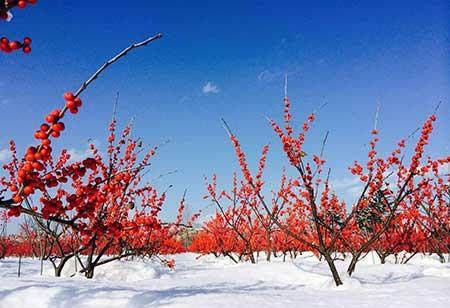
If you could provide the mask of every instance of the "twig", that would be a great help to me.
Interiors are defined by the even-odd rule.
[[[221,119],[221,120],[223,123],[224,128],[228,134],[230,138],[232,135],[233,137],[233,134],[229,126],[226,121],[222,118]]]
[[[121,52],[103,64],[87,81],[83,82],[83,83],[74,95],[76,97],[77,97],[84,92],[89,85],[107,68],[114,63],[123,57],[129,52],[134,49],[144,46],[145,46],[154,41],[158,39],[162,38],[162,34],[160,33],[154,36],[147,39],[141,42],[137,43],[135,43],[126,48]]]
[[[288,75],[286,72],[285,76],[285,80],[284,91],[284,97],[287,98],[288,84]]]
[[[433,114],[436,114],[442,103],[442,101],[439,101],[437,105],[434,110]]]
[[[132,50],[140,47],[145,46],[154,41],[158,39],[162,38],[162,34],[160,33],[143,41],[138,43],[135,43],[126,48],[121,52],[109,60],[104,63],[88,80],[84,81],[80,87],[74,95],[75,98],[79,97],[88,87],[91,83],[101,75],[103,71],[104,71],[111,65],[119,60]],[[64,106],[59,115],[59,118],[62,118],[68,109],[67,106]],[[48,136],[52,131],[52,127],[46,132]],[[38,146],[38,151],[41,149],[42,145]]]
[[[325,102],[323,103],[317,108],[313,110],[313,113],[315,114],[319,113],[317,112],[319,111],[327,105],[328,105],[328,102]]]
[[[116,117],[118,103],[119,101],[120,92],[119,91],[116,93],[116,97],[115,100],[113,104],[112,121],[114,121]]]
[[[74,97],[77,97],[83,93],[93,81],[99,77],[103,71],[104,71],[111,65],[119,60],[123,57],[127,55],[131,50],[141,47],[145,46],[158,39],[162,38],[162,34],[160,33],[154,36],[147,39],[141,42],[133,44],[126,48],[118,54],[109,60],[104,63],[91,77],[83,83],[74,95]],[[68,110],[67,106],[64,106],[59,115],[59,118],[62,118],[67,110]],[[23,184],[19,189],[18,195],[22,195]],[[50,127],[46,133],[48,135],[54,130]],[[42,144],[37,147],[37,153],[42,149]],[[5,203],[9,200],[3,200],[5,201],[0,200],[0,205]],[[118,98],[117,94],[116,101]]]
[[[329,134],[329,131],[327,131],[323,140],[321,149],[320,156],[322,159],[324,150]]]
[[[174,171],[170,171],[159,175],[151,180],[150,182],[153,183],[157,181],[165,176],[173,175],[174,174],[178,172],[178,170],[172,170]]]
[[[377,130],[378,119],[379,117],[380,107],[380,103],[378,102],[377,104],[375,116],[374,123],[374,130]]]

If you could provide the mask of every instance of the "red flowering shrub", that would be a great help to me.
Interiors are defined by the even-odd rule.
[[[45,116],[45,121],[34,134],[39,143],[27,148],[23,156],[18,156],[14,140],[10,142],[12,160],[3,166],[8,175],[0,178],[0,207],[6,209],[8,217],[17,217],[23,214],[32,217],[34,226],[41,232],[39,236],[27,229],[26,239],[20,240],[13,247],[14,253],[33,255],[33,246],[38,242],[40,257],[50,259],[55,267],[55,274],[59,276],[64,265],[71,257],[77,257],[81,261],[82,271],[89,278],[93,277],[95,267],[111,261],[129,256],[149,256],[182,250],[175,240],[180,229],[178,225],[163,223],[159,217],[165,198],[165,192],[160,194],[150,185],[144,183],[143,177],[157,148],[144,147],[141,140],[131,138],[132,125],[126,126],[120,135],[116,133],[116,119],[111,122],[109,129],[108,145],[105,156],[91,143],[91,156],[79,161],[73,161],[66,149],[56,156],[52,148],[52,141],[60,137],[65,128],[63,119],[68,112],[76,115],[83,103],[79,97],[96,78],[109,66],[134,49],[148,44],[161,37],[161,33],[142,42],[133,44],[108,61],[85,82],[81,86],[76,93],[68,92],[64,94],[65,103],[63,109],[56,109]],[[16,7],[22,8],[36,1],[8,1],[0,7],[1,17],[5,17],[11,8]],[[2,49],[8,52],[16,48],[2,39]],[[40,200],[35,204],[31,202],[31,197]],[[182,217],[183,203],[179,211]],[[173,267],[173,261],[165,262]],[[82,262],[80,255],[87,256]]]
[[[430,251],[438,253],[449,252],[450,229],[449,212],[449,178],[445,180],[439,170],[450,163],[450,157],[423,160],[425,147],[428,143],[436,117],[433,113],[424,124],[410,160],[405,159],[406,140],[400,141],[396,149],[385,158],[379,155],[376,148],[378,141],[378,130],[373,130],[366,165],[355,162],[349,171],[365,184],[360,197],[350,208],[332,192],[328,174],[323,178],[324,159],[322,158],[323,148],[318,155],[307,156],[303,149],[306,136],[315,118],[315,113],[310,114],[296,136],[291,123],[290,100],[284,97],[284,125],[280,126],[275,121],[269,120],[274,131],[279,137],[288,162],[299,175],[289,178],[283,174],[280,189],[272,194],[271,200],[264,196],[264,183],[262,179],[268,148],[264,147],[255,177],[250,171],[245,155],[237,138],[225,123],[242,175],[242,180],[234,179],[232,192],[217,192],[215,177],[207,186],[208,196],[217,206],[219,210],[214,218],[205,224],[202,230],[194,240],[191,249],[204,253],[248,255],[251,261],[254,252],[263,250],[287,252],[309,250],[327,262],[337,285],[343,284],[335,264],[338,252],[351,254],[352,258],[347,271],[352,274],[358,261],[369,251],[373,249],[384,259],[390,254],[407,251],[413,255],[418,252]],[[401,261],[408,262],[408,258]]]
[[[22,213],[30,215],[36,219],[55,223],[64,226],[66,232],[59,234],[67,241],[70,237],[75,243],[60,248],[60,257],[67,259],[76,254],[86,254],[87,258],[83,269],[87,277],[92,277],[94,267],[110,261],[132,255],[151,255],[180,250],[173,241],[173,237],[177,232],[176,227],[164,225],[158,217],[165,199],[165,193],[158,194],[152,186],[143,183],[142,174],[150,164],[150,160],[155,153],[156,148],[146,150],[141,141],[131,138],[132,126],[126,126],[120,135],[116,135],[116,122],[114,119],[109,127],[110,133],[108,140],[107,156],[103,157],[95,146],[91,143],[92,156],[80,161],[72,162],[67,151],[63,150],[55,162],[48,146],[28,148],[24,159],[18,160],[13,141],[11,142],[12,162],[4,166],[9,173],[9,179],[3,179],[3,183],[11,190],[13,204],[8,206],[8,216],[18,216]],[[53,124],[37,132],[39,139],[45,141],[51,132],[60,132],[53,127],[59,122],[64,109],[50,119]],[[29,203],[28,198],[39,191],[39,206],[33,206]],[[43,149],[48,149],[48,154],[42,157]],[[113,255],[102,259],[107,252]],[[38,154],[40,159],[35,159]]]

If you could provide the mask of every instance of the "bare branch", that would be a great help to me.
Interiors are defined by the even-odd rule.
[[[126,48],[121,52],[103,64],[88,80],[84,82],[76,92],[73,96],[77,97],[82,94],[93,81],[99,77],[99,75],[111,65],[119,60],[132,50],[140,47],[145,46],[152,42],[161,38],[162,38],[162,34],[160,33],[154,36],[147,39],[141,42],[137,43],[135,43]]]
[[[230,138],[233,134],[229,126],[226,121],[222,118],[221,119],[221,120],[223,123],[224,128],[229,136]]]
[[[379,115],[380,109],[380,103],[378,102],[377,104],[375,116],[374,123],[374,130],[377,130],[378,122]]]

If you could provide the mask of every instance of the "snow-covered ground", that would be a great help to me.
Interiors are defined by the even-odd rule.
[[[175,255],[176,269],[171,271],[154,262],[132,261],[120,261],[99,267],[93,280],[87,280],[80,276],[59,278],[51,277],[51,269],[48,265],[43,276],[39,276],[39,260],[22,260],[21,278],[17,278],[18,259],[0,260],[0,308],[77,307],[269,307],[356,307],[360,308],[365,307],[412,307],[431,308],[450,307],[450,264],[441,264],[433,257],[417,256],[406,265],[386,264],[374,264],[375,258],[370,255],[359,264],[353,278],[344,277],[344,286],[335,287],[325,264],[308,254],[299,257],[294,262],[288,261],[284,263],[279,260],[269,263],[261,261],[258,265],[246,264],[231,264],[228,260],[211,257],[196,258],[194,254]],[[64,275],[69,276],[74,272],[74,264],[70,263]],[[341,261],[338,265],[341,272],[345,273],[345,264]]]

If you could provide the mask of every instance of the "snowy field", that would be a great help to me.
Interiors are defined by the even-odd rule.
[[[376,264],[376,259],[369,254],[358,266],[354,278],[344,278],[344,286],[335,287],[325,264],[317,261],[315,257],[305,254],[294,261],[284,263],[278,260],[270,263],[261,262],[257,265],[247,264],[231,264],[228,260],[211,257],[196,258],[194,254],[175,255],[176,265],[175,270],[169,270],[154,262],[132,261],[118,261],[98,268],[94,280],[87,280],[81,276],[69,277],[74,272],[74,264],[67,267],[64,278],[51,277],[51,269],[48,265],[43,276],[39,276],[39,260],[24,259],[22,265],[21,278],[17,277],[18,259],[0,260],[0,308],[75,307],[239,307],[359,307],[395,307],[450,308],[450,264],[440,264],[436,258],[417,256],[406,265],[386,264]],[[340,271],[345,272],[345,265],[343,261],[339,265]]]

